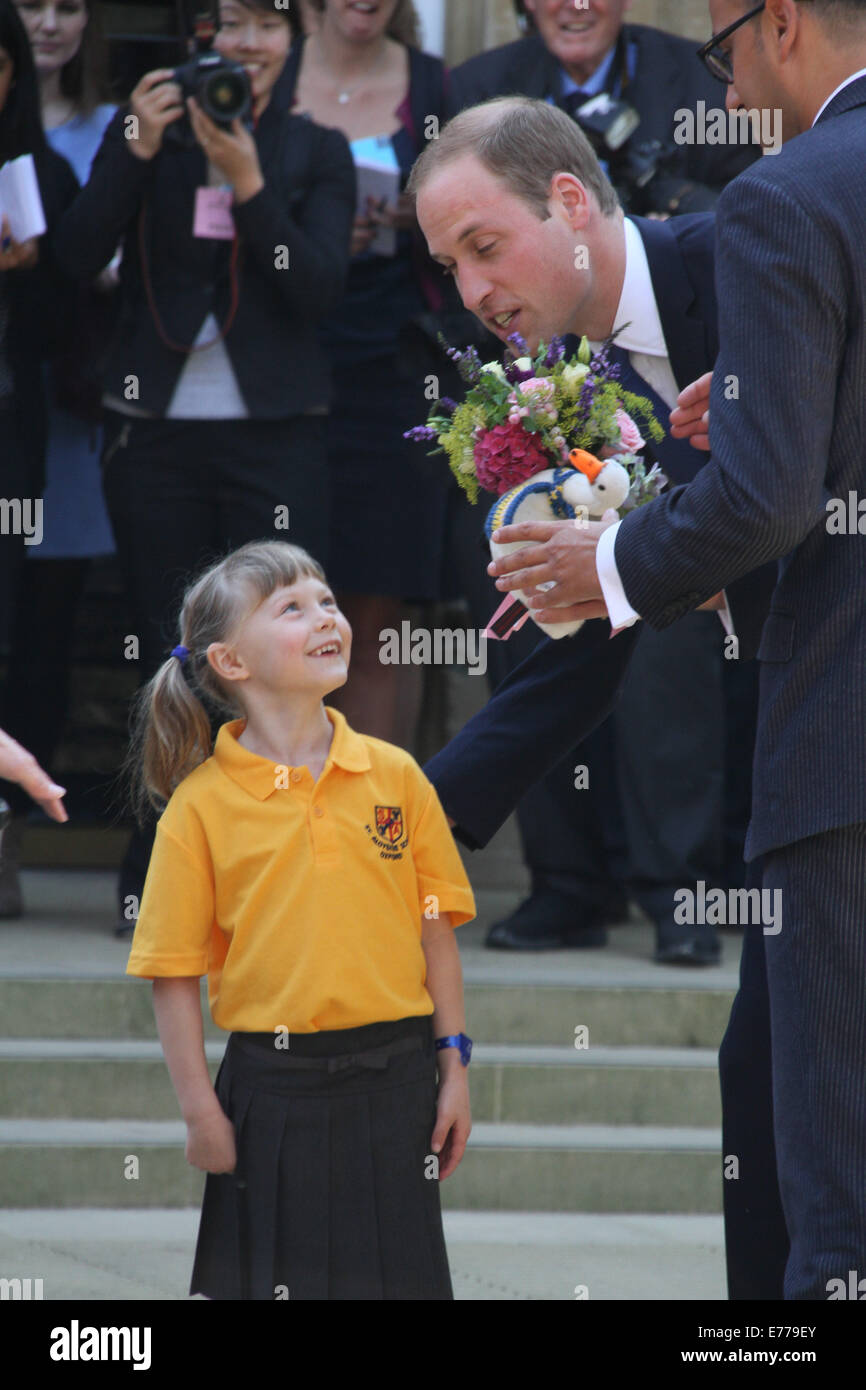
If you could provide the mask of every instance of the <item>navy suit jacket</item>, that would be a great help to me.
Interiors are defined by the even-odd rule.
[[[818,833],[866,821],[866,598],[863,536],[828,531],[828,500],[866,497],[866,83],[863,77],[838,93],[815,126],[745,172],[725,193],[719,205],[717,270],[721,346],[710,399],[714,456],[695,481],[625,518],[616,539],[615,558],[629,601],[653,627],[663,628],[726,584],[763,562],[778,560],[778,578],[758,654],[761,670],[751,824],[745,851],[748,859]],[[736,382],[740,398],[726,399]]]
[[[484,845],[501,826],[525,792],[609,716],[640,630],[639,623],[612,639],[606,619],[587,622],[573,638],[545,639],[498,687],[484,708],[425,767],[447,813],[457,822],[455,833],[472,848]],[[643,240],[672,369],[680,389],[713,366],[718,348],[714,267],[715,215],[703,214],[663,222],[634,218]],[[730,589],[728,598],[740,642],[741,657],[754,651],[774,578],[765,571]],[[694,474],[702,467],[709,455],[692,449]],[[664,468],[664,442],[655,449]]]
[[[695,42],[646,25],[624,25],[625,40],[636,45],[635,75],[625,96],[642,118],[634,139],[639,142],[657,140],[677,151],[658,191],[671,196],[680,191],[686,179],[700,188],[700,202],[683,201],[686,212],[712,207],[726,184],[760,156],[757,145],[674,144],[675,112],[686,108],[694,112],[700,100],[710,109],[724,108],[724,89],[700,63]],[[497,96],[516,95],[558,100],[560,92],[560,64],[536,32],[524,38],[473,57],[454,69],[450,76],[449,112],[453,115],[464,108]]]

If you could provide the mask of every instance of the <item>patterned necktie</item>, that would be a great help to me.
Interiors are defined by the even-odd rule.
[[[646,380],[633,367],[627,350],[614,344],[609,349],[608,355],[611,362],[622,366],[621,383],[625,390],[648,398],[653,406],[657,419],[667,433],[661,442],[649,441],[648,447],[673,486],[691,481],[702,464],[706,461],[707,455],[693,448],[688,441],[674,438],[670,433],[669,417],[671,408]]]

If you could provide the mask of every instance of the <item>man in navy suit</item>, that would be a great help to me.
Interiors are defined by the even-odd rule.
[[[454,120],[412,174],[419,216],[433,254],[454,272],[464,302],[503,339],[516,321],[496,322],[514,311],[518,328],[531,345],[572,328],[602,340],[626,318],[631,319],[634,350],[623,364],[630,374],[640,367],[667,395],[658,402],[662,420],[680,384],[713,363],[716,351],[712,216],[660,223],[626,219],[609,196],[610,187],[580,135],[556,110],[540,102],[513,100],[491,104]],[[460,837],[471,846],[484,845],[512,811],[518,799],[612,710],[628,666],[640,654],[633,626],[611,642],[608,623],[589,622],[573,640],[544,641],[497,689],[493,698],[426,768]],[[760,1156],[741,1181],[725,1188],[733,1297],[779,1297],[787,1239],[775,1182],[768,1047],[757,1052],[744,1081],[738,1075],[726,1130],[726,1153],[748,1133]],[[765,571],[735,586],[727,593],[743,658],[755,653],[764,610],[760,598],[741,608],[743,598],[771,590],[775,575]],[[706,701],[706,689],[689,685],[694,669],[677,665],[677,674],[687,699],[674,710],[688,737],[704,737],[712,721],[696,718],[687,701]],[[669,438],[658,449],[673,482],[692,477],[700,457]],[[752,1246],[756,1206],[764,1212],[761,1241],[766,1273],[756,1280]],[[667,747],[655,761],[657,805],[664,805]],[[692,774],[700,788],[707,753],[697,743]],[[499,133],[493,146],[477,152],[492,127]],[[642,392],[652,391],[646,376],[628,383]],[[533,149],[528,180],[523,150]],[[633,683],[639,719],[640,682]],[[588,258],[574,254],[577,245],[588,248]],[[761,1042],[761,1018],[755,1024],[755,1041]],[[644,692],[651,712],[653,692]]]
[[[756,671],[751,663],[724,660],[712,620],[696,615],[666,635],[653,634],[635,651],[615,714],[520,799],[515,810],[531,885],[529,895],[512,914],[493,924],[484,944],[501,949],[528,950],[598,947],[607,940],[606,924],[626,917],[625,887],[656,925],[656,958],[660,964],[713,965],[720,955],[717,934],[707,924],[679,925],[672,919],[672,888],[689,879],[734,886],[743,880],[742,852],[750,793],[749,765],[730,755],[730,747],[753,739],[757,694]],[[687,214],[713,207],[726,183],[760,155],[755,143],[677,143],[674,137],[682,112],[719,108],[722,89],[697,59],[691,41],[648,26],[625,24],[629,0],[598,0],[576,7],[573,0],[528,0],[533,32],[525,38],[471,58],[452,72],[449,106],[455,112],[497,96],[524,95],[554,103],[574,117],[580,103],[603,92],[635,109],[641,123],[606,169],[626,212]],[[675,381],[667,383],[674,394],[714,360],[716,315],[711,263],[691,272],[707,280],[699,300],[686,312],[681,301],[682,264],[673,240],[640,223]],[[477,559],[475,510],[458,498],[451,519],[454,549],[474,621],[483,626],[489,612],[489,579]],[[529,654],[539,635],[526,628],[487,653],[493,688]],[[667,776],[661,780],[644,732],[651,697],[664,725]],[[636,150],[650,140],[667,151],[652,179]],[[699,462],[685,450],[685,462],[668,470],[681,480],[692,476]],[[644,326],[640,322],[620,338],[626,349],[639,348]],[[586,767],[589,785],[578,798],[574,794],[575,766]],[[637,159],[642,171],[640,185],[627,173]],[[672,680],[679,667],[689,670],[689,683]],[[668,438],[661,453],[677,453],[677,441]],[[682,253],[695,266],[693,246]],[[673,400],[658,402],[665,416]]]
[[[511,195],[524,222],[529,261],[500,253],[500,232],[490,276],[482,274],[474,287],[462,271],[458,284],[465,305],[503,340],[516,327],[532,343],[555,332],[581,331],[601,341],[617,326],[628,386],[653,400],[659,418],[665,419],[683,385],[712,366],[717,350],[713,260],[714,222],[710,214],[663,223],[624,217],[611,186],[581,131],[561,111],[538,101],[511,98],[464,113],[446,127],[434,151],[437,171],[444,151],[469,138],[474,127],[498,124],[499,158],[522,168],[524,141],[549,142],[548,169],[533,176],[544,189],[556,167],[568,167],[564,195],[590,187],[591,225],[568,226],[567,244],[558,248],[572,297],[548,290],[541,324],[526,322],[526,305],[505,329],[493,321],[499,306],[523,300],[536,258],[534,239],[540,218],[523,196]],[[718,959],[719,943],[710,923],[676,923],[674,894],[681,884],[699,880],[716,885],[722,876],[725,751],[722,630],[713,616],[700,612],[669,634],[642,633],[620,699],[615,739],[622,782],[631,893],[656,924],[659,963],[708,964]],[[610,888],[601,822],[615,767],[607,747],[590,744],[576,751],[568,742],[550,776],[521,803],[534,883],[544,870],[545,904],[550,898],[600,912]],[[515,805],[518,786],[527,792],[545,769],[534,759],[526,760],[523,779],[509,763],[500,768],[496,786],[465,779],[456,754],[451,761],[459,785],[447,784],[439,766],[440,793],[468,843],[483,844]],[[494,203],[500,202],[501,182],[470,153],[461,163],[450,157],[442,176],[453,183],[463,213],[468,195],[486,175]],[[688,482],[704,459],[693,449],[668,435],[655,451],[671,482]],[[438,191],[419,195],[419,214],[428,239],[436,239],[440,175],[434,170]],[[584,241],[590,268],[576,273],[576,236]],[[581,711],[593,709],[594,691],[581,691]],[[579,900],[565,874],[569,869],[583,897]],[[432,182],[421,160],[416,179]]]
[[[537,541],[498,583],[528,588],[557,579],[538,611],[549,620],[607,610],[617,626],[642,618],[661,630],[759,563],[778,561],[778,574],[760,644],[761,682],[748,859],[763,859],[763,893],[783,908],[769,930],[763,914],[745,932],[763,934],[771,1025],[775,1139],[781,1194],[791,1247],[784,1280],[785,1297],[798,1300],[849,1297],[866,1269],[866,855],[866,622],[860,501],[866,494],[866,11],[864,0],[710,1],[714,33],[707,60],[729,80],[728,106],[775,106],[782,114],[786,146],[735,181],[719,203],[717,261],[721,337],[710,408],[712,459],[687,489],[677,489],[610,528],[590,526],[567,547],[539,531],[505,538]]]

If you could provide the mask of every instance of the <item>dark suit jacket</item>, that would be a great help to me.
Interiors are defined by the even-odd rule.
[[[253,133],[266,183],[260,193],[232,210],[239,238],[237,311],[224,343],[251,417],[282,418],[330,403],[330,372],[315,330],[320,318],[338,304],[345,287],[357,182],[348,142],[340,132],[287,113],[287,74],[285,68]],[[57,251],[69,273],[90,281],[110,260],[122,241],[120,322],[104,383],[107,391],[123,399],[125,377],[134,373],[140,382],[140,408],[164,415],[188,355],[163,343],[148,306],[140,238],[158,312],[169,339],[191,346],[209,311],[224,325],[231,307],[230,242],[192,236],[195,190],[206,181],[206,158],[198,144],[188,150],[168,140],[150,162],[134,157],[124,133],[127,110],[119,111],[108,127],[87,183],[61,222]],[[278,246],[288,249],[288,269],[277,254]]]
[[[778,579],[758,655],[761,666],[759,717],[754,764],[753,817],[746,847],[747,859],[823,831],[866,821],[866,601],[863,538],[827,533],[826,500],[866,494],[866,81],[861,78],[838,94],[815,126],[751,169],[726,192],[719,205],[717,270],[721,345],[711,399],[713,459],[694,482],[626,518],[617,536],[615,557],[629,601],[655,627],[662,628],[758,563],[779,559]],[[726,400],[726,384],[739,383],[739,400]]]
[[[674,143],[675,112],[682,109],[696,110],[697,101],[704,101],[708,109],[724,108],[724,87],[712,78],[697,58],[695,42],[644,25],[625,25],[625,38],[637,46],[636,72],[626,97],[642,118],[634,139]],[[450,114],[493,97],[516,94],[543,99],[558,99],[560,92],[560,63],[535,34],[469,59],[451,72]],[[678,157],[655,194],[658,207],[658,195],[673,196],[686,180],[701,186],[701,209],[710,208],[726,184],[761,155],[757,146],[677,144]],[[685,202],[685,211],[697,211]]]
[[[425,768],[448,814],[458,823],[458,836],[473,848],[486,844],[526,791],[607,717],[612,708],[640,627],[638,623],[611,640],[608,621],[588,622],[573,639],[545,640],[499,686],[489,702]],[[712,213],[662,222],[634,218],[643,239],[672,369],[680,388],[713,367],[718,345],[713,259],[716,222]],[[774,579],[765,572],[745,580],[728,595],[744,658],[754,649],[764,612],[763,599]],[[709,456],[693,449],[695,473]],[[656,449],[664,467],[664,444]]]

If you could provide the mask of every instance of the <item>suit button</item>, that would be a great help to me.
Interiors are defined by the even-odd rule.
[[[301,782],[302,778],[302,773],[297,769],[293,769],[290,775],[290,780],[295,783]]]
[[[324,809],[319,805],[315,805],[313,809],[314,816],[321,818],[324,814]]]

